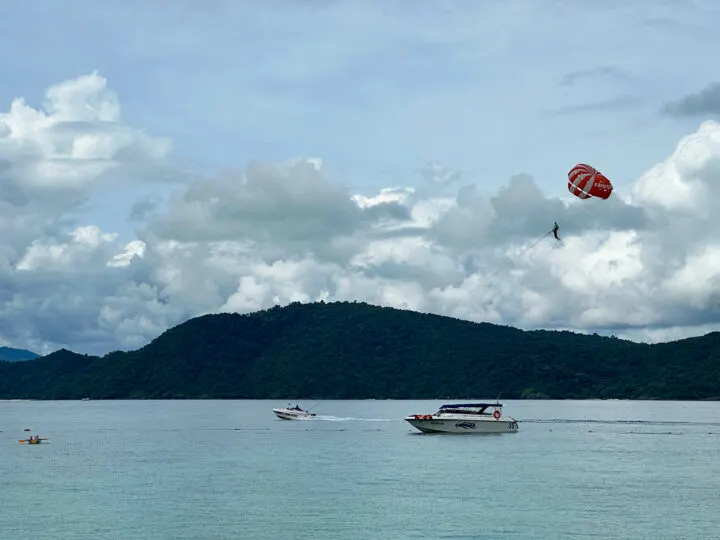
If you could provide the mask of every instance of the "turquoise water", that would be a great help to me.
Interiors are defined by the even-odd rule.
[[[10,539],[31,533],[34,539],[336,539],[557,539],[610,538],[627,539],[720,539],[720,402],[505,401],[505,413],[521,420],[519,433],[487,436],[420,434],[401,419],[407,414],[434,412],[441,401],[343,401],[299,402],[321,416],[309,421],[277,421],[270,409],[287,403],[274,401],[146,401],[0,402],[0,537]],[[30,446],[19,444],[26,427],[50,439],[50,444]]]

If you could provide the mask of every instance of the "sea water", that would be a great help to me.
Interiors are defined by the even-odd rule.
[[[499,435],[424,435],[402,420],[405,415],[432,413],[442,401],[299,401],[319,415],[310,420],[286,421],[276,419],[271,410],[287,401],[0,401],[0,538],[5,539],[252,539],[556,539],[703,539],[720,538],[720,402],[580,401],[505,401],[504,413],[519,419],[519,432]],[[29,435],[24,429],[51,439],[45,444],[28,446],[17,442]]]

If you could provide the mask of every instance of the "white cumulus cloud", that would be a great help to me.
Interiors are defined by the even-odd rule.
[[[623,192],[619,189],[606,201],[551,197],[543,193],[530,174],[517,174],[494,193],[434,165],[437,187],[388,186],[374,194],[357,194],[330,179],[319,157],[297,158],[278,163],[254,161],[214,175],[190,177],[183,168],[172,169],[171,143],[123,122],[119,98],[96,72],[51,87],[41,108],[34,109],[18,97],[0,119],[0,342],[45,353],[61,346],[92,353],[142,346],[171,326],[197,315],[222,311],[247,312],[295,301],[356,300],[527,328],[571,329],[651,340],[674,338],[710,331],[720,324],[720,222],[714,219],[718,199],[713,195],[720,178],[720,124],[708,120],[679,143],[663,163],[653,164]],[[129,240],[88,221],[82,210],[98,182],[122,186],[127,174],[109,174],[107,170],[128,167],[135,182],[151,182],[158,161],[165,163],[164,176],[183,179],[159,201],[138,200],[133,213],[136,237]],[[557,220],[562,242],[545,235]]]

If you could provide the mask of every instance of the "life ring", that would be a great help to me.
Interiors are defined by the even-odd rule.
[[[501,416],[501,415],[500,411],[496,410],[493,413],[493,417],[497,420],[499,420]]]
[[[425,415],[424,414],[423,419],[431,419],[432,417],[432,415]]]

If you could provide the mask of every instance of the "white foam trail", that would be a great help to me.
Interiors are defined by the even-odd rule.
[[[378,422],[391,422],[398,421],[395,419],[369,418],[340,417],[329,415],[318,415],[313,418],[317,420],[338,421],[355,421]]]

